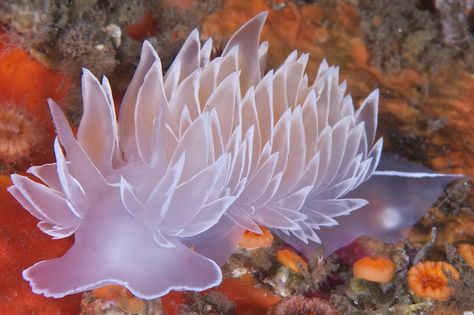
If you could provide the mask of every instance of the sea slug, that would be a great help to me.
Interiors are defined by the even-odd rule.
[[[110,85],[105,76],[100,83],[88,70],[84,70],[82,79],[84,111],[76,137],[59,107],[50,99],[49,104],[58,135],[54,143],[56,162],[30,168],[29,172],[44,183],[14,173],[9,190],[30,213],[40,220],[37,227],[54,238],[62,238],[74,235],[74,244],[63,257],[36,263],[22,273],[36,293],[58,297],[113,284],[123,285],[138,297],[149,299],[161,296],[172,290],[203,290],[219,284],[223,278],[220,267],[236,247],[245,230],[260,233],[259,225],[266,226],[303,250],[311,250],[319,241],[332,250],[363,234],[394,239],[400,236],[403,228],[414,223],[448,183],[458,176],[389,169],[393,164],[381,161],[382,139],[376,139],[378,91],[372,92],[356,111],[344,83],[339,84],[338,69],[322,63],[315,80],[311,83],[304,71],[309,55],[292,53],[278,70],[264,72],[268,43],[259,44],[259,36],[267,14],[262,13],[250,20],[234,34],[220,56],[211,59],[212,41],[208,40],[202,47],[197,30],[191,33],[164,77],[159,57],[148,42],[144,43],[139,64],[123,100],[117,120]]]

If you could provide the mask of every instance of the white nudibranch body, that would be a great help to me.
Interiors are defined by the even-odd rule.
[[[222,279],[220,268],[235,248],[244,229],[260,232],[258,225],[265,225],[302,250],[307,250],[316,243],[322,243],[332,250],[363,234],[396,239],[403,227],[414,223],[448,182],[458,177],[421,172],[377,171],[382,149],[382,139],[376,140],[378,92],[374,90],[356,111],[344,83],[339,84],[338,68],[330,67],[323,60],[314,83],[310,83],[305,71],[308,55],[292,53],[277,70],[264,73],[268,43],[259,44],[259,35],[266,17],[265,12],[251,19],[233,35],[220,57],[209,60],[213,41],[209,40],[201,47],[197,30],[191,33],[164,77],[159,57],[148,42],[144,43],[139,65],[124,97],[117,120],[110,85],[105,77],[101,83],[86,69],[82,78],[84,113],[75,137],[63,113],[52,100],[49,104],[58,135],[53,146],[57,162],[29,168],[29,172],[43,182],[34,181],[24,176],[12,175],[13,186],[8,189],[30,213],[40,220],[37,227],[54,238],[75,237],[74,244],[64,256],[37,263],[22,273],[35,292],[49,297],[59,297],[111,284],[122,284],[137,296],[149,299],[162,296],[172,290],[203,290],[219,284]],[[391,189],[401,189],[413,196],[399,201],[390,194]],[[378,206],[398,219],[389,222],[376,215]],[[414,184],[421,187],[421,199],[409,192]]]

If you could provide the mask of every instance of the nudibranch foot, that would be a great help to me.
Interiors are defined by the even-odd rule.
[[[164,295],[173,290],[186,290],[201,291],[218,285],[222,279],[220,268],[215,262],[198,254],[191,249],[177,243],[175,248],[164,248],[151,244],[145,248],[143,242],[134,247],[138,250],[122,253],[116,252],[115,259],[111,252],[105,260],[103,253],[97,253],[93,251],[94,247],[90,245],[85,251],[82,244],[75,244],[63,257],[39,262],[23,271],[23,276],[25,280],[29,281],[34,293],[42,294],[48,297],[60,298],[70,294],[78,293],[112,284],[118,284],[125,287],[136,296],[145,299],[153,299]],[[179,261],[175,261],[175,257],[180,257]]]

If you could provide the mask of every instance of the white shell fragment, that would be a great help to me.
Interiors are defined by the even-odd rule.
[[[150,299],[162,296],[172,290],[202,290],[218,285],[222,279],[220,267],[234,250],[244,230],[260,233],[259,225],[265,225],[298,247],[308,250],[316,243],[324,243],[330,251],[346,244],[359,235],[366,234],[392,240],[400,236],[400,231],[417,220],[446,184],[458,177],[421,172],[411,173],[389,169],[377,170],[382,150],[382,139],[376,139],[378,104],[378,90],[373,91],[356,111],[344,84],[339,84],[338,69],[323,61],[314,82],[310,82],[304,71],[310,56],[293,52],[279,68],[264,73],[268,43],[259,44],[259,38],[266,16],[264,12],[250,20],[231,37],[221,56],[210,60],[211,39],[201,46],[197,30],[190,34],[165,76],[159,58],[149,42],[144,42],[140,62],[116,116],[110,84],[105,77],[101,83],[85,68],[82,77],[84,113],[75,137],[62,111],[51,99],[49,104],[58,135],[54,145],[56,163],[31,167],[29,172],[43,182],[19,175],[12,175],[13,186],[8,189],[22,206],[40,221],[37,226],[45,233],[57,239],[74,235],[74,244],[64,256],[37,263],[22,273],[36,293],[57,298],[110,284],[122,284],[138,297]]]

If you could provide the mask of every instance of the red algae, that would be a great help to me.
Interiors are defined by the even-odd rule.
[[[236,314],[244,315],[257,314],[264,314],[270,306],[280,301],[280,297],[273,294],[267,289],[262,287],[258,287],[255,278],[248,274],[238,279],[225,279],[221,285],[216,288],[208,290],[207,292],[213,291],[217,291],[223,294],[236,304]]]
[[[61,299],[51,299],[33,293],[29,285],[22,277],[21,272],[26,268],[40,260],[57,257],[65,253],[72,243],[71,239],[53,241],[36,227],[38,221],[26,211],[13,198],[5,189],[12,184],[8,175],[0,175],[0,215],[2,219],[0,230],[0,314],[77,314],[80,309],[80,296],[76,295]],[[47,103],[47,98],[61,99],[67,94],[70,83],[70,78],[60,72],[49,70],[28,55],[27,51],[6,45],[5,37],[1,35],[0,48],[0,112],[2,116],[0,138],[4,140],[14,134],[25,136],[24,141],[37,141],[31,138],[31,133],[37,132],[40,140],[52,142],[55,133],[50,119]],[[51,160],[53,155],[50,144],[40,154],[34,151],[31,159],[35,162],[47,162]],[[11,161],[15,159],[10,156],[7,160]]]
[[[186,301],[185,297],[186,293],[182,291],[172,291],[166,295],[161,298],[163,310],[164,310],[165,314],[170,315],[175,315],[179,314],[179,311],[183,304],[184,305]]]
[[[11,104],[20,104],[30,113],[39,119],[44,118],[45,123],[50,122],[48,107],[46,101],[49,97],[56,100],[60,99],[66,95],[71,82],[70,78],[61,72],[49,70],[34,59],[29,56],[27,52],[19,48],[7,46],[5,43],[0,42],[0,87],[0,99],[2,103],[7,102]]]
[[[0,174],[0,214],[2,221],[0,232],[0,279],[1,283],[0,290],[0,314],[79,314],[81,295],[74,295],[61,299],[53,299],[32,293],[29,285],[21,276],[22,270],[40,260],[57,257],[65,253],[72,243],[71,239],[53,241],[36,227],[37,220],[22,208],[5,189],[12,184],[9,177]]]
[[[155,35],[158,31],[158,21],[151,13],[147,12],[143,16],[142,20],[137,23],[131,24],[127,27],[127,34],[134,40],[138,41],[142,41],[151,36]]]
[[[7,132],[11,136],[12,129],[19,128],[18,133],[19,138],[14,139],[15,147],[7,146],[5,153],[0,157],[5,163],[16,162],[15,153],[21,161],[25,156],[30,155],[30,161],[38,164],[51,161],[53,155],[49,144],[45,150],[32,152],[37,154],[31,155],[30,149],[33,144],[51,143],[55,134],[51,120],[47,103],[48,98],[59,100],[68,94],[71,82],[71,78],[60,72],[47,69],[37,61],[29,56],[27,52],[19,48],[8,46],[6,37],[0,33],[0,119],[2,119],[0,129],[0,137],[3,142]],[[20,148],[21,143],[25,143],[30,142],[27,148]]]

